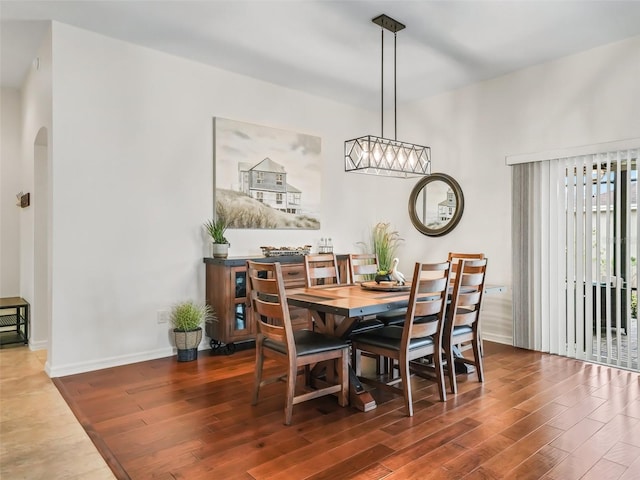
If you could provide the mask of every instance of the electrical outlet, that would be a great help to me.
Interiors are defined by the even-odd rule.
[[[161,310],[157,311],[157,323],[159,324],[168,323],[170,315],[170,312],[167,310]]]

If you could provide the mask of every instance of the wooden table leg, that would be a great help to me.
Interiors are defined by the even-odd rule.
[[[463,355],[461,351],[457,345],[453,345],[452,348],[454,355],[454,367],[457,374],[469,374],[475,372],[475,367],[472,365],[466,363],[460,359]]]
[[[349,372],[350,380],[349,384],[350,390],[350,405],[351,405],[361,411],[365,412],[370,411],[376,408],[377,404],[369,392],[365,390],[352,367],[350,367]]]

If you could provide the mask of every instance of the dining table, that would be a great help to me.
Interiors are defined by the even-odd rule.
[[[304,287],[294,288],[287,291],[287,301],[289,305],[308,309],[311,314],[316,330],[326,334],[342,338],[346,338],[358,321],[380,314],[408,306],[410,291],[410,282],[403,285],[380,285],[373,282],[362,282],[349,284],[334,284],[323,286]],[[350,366],[350,404],[361,411],[369,411],[375,409],[377,405],[371,394],[364,389],[354,370],[354,366]],[[485,286],[485,293],[493,293],[503,291],[504,286]],[[423,297],[430,295],[426,292]]]

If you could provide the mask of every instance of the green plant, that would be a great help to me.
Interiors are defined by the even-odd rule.
[[[204,227],[211,238],[213,243],[218,244],[227,244],[229,243],[225,236],[225,233],[228,227],[228,223],[224,217],[219,216],[214,220],[209,220],[204,223]]]
[[[192,301],[186,301],[175,304],[171,311],[171,322],[174,328],[175,329],[181,331],[191,331],[196,329],[201,326],[206,319],[214,316],[214,312],[210,306],[206,304],[199,304]]]
[[[378,260],[378,274],[383,275],[388,274],[391,268],[393,260],[396,255],[399,244],[403,241],[398,232],[392,229],[390,223],[386,222],[378,222],[372,229],[369,245],[363,242],[359,242],[368,247],[370,252],[376,253]]]
[[[216,201],[215,214],[215,220],[209,220],[203,224],[207,232],[211,238],[214,244],[230,244],[224,235],[231,222],[227,209],[223,203]]]

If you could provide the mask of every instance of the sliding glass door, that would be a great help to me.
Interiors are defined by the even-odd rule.
[[[637,207],[637,182],[638,178],[637,149],[628,149],[518,164],[513,167],[514,322],[514,343],[518,346],[638,370],[637,287],[639,251],[637,237],[639,219]]]

